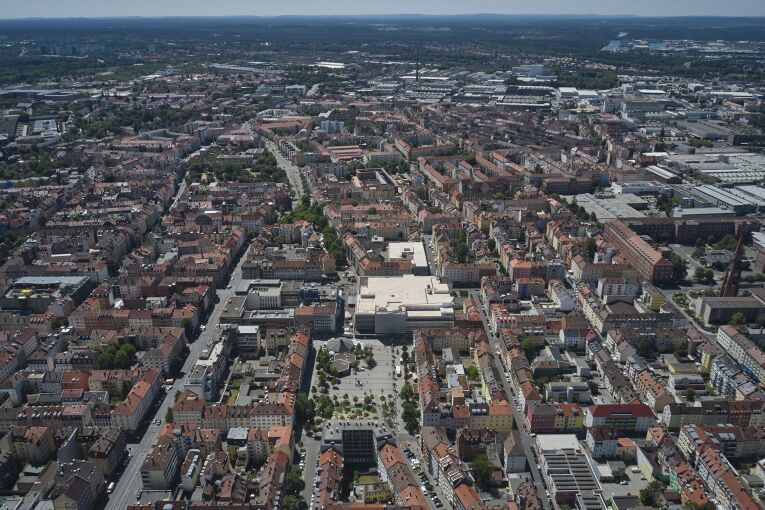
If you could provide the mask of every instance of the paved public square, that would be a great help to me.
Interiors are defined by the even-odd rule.
[[[400,410],[398,404],[398,394],[403,383],[403,377],[395,378],[396,356],[393,349],[400,354],[400,347],[387,346],[377,339],[354,339],[364,347],[371,347],[376,364],[375,368],[370,368],[360,359],[358,370],[352,370],[351,374],[345,377],[341,377],[338,384],[331,385],[327,395],[334,400],[337,396],[337,401],[342,403],[346,396],[352,404],[355,397],[359,403],[364,403],[364,398],[370,395],[374,398],[374,403],[376,407],[376,416],[365,416],[376,419],[383,419],[382,405],[384,401],[390,402],[393,398],[395,423],[398,429]],[[334,418],[351,418],[341,406],[336,406]],[[314,342],[317,350],[324,346],[327,342]],[[360,407],[353,406],[345,409],[350,411],[360,409]],[[314,373],[313,381],[315,385],[317,378]],[[318,396],[317,392],[311,394]]]

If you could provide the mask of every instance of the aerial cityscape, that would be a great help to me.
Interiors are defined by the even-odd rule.
[[[135,2],[112,6],[108,1],[40,2],[10,4],[0,16],[0,510],[719,510],[765,510],[765,16],[765,5],[751,2],[646,2],[629,12],[625,2],[572,2],[517,2],[524,10],[482,14],[503,2],[444,3],[441,12],[395,1],[389,7],[337,2],[258,6],[259,2]]]

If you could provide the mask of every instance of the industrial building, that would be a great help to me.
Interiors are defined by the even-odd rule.
[[[601,221],[618,218],[641,218],[646,216],[638,209],[646,209],[648,205],[646,201],[637,195],[629,193],[622,193],[618,195],[608,196],[595,195],[587,193],[576,195],[576,203],[590,214],[594,213],[597,220]]]
[[[689,174],[701,174],[714,179],[724,185],[755,184],[765,179],[765,156],[732,149],[728,151],[705,152],[694,154],[675,154],[665,157],[662,163],[670,169]]]
[[[693,188],[692,193],[710,203],[716,206],[732,210],[737,215],[743,215],[756,212],[757,207],[752,201],[739,196],[731,191],[716,186],[706,185],[701,185]]]
[[[727,191],[738,197],[753,204],[756,208],[757,212],[765,211],[765,188],[753,185],[746,185],[742,186],[737,186]]]
[[[672,196],[674,192],[670,186],[654,181],[633,181],[631,182],[616,182],[612,183],[611,188],[614,194],[619,195],[626,195],[630,194],[635,195],[645,195],[643,194],[659,195],[664,194]]]

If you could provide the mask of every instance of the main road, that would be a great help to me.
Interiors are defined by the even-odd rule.
[[[521,441],[537,491],[539,497],[545,510],[550,510],[550,503],[544,479],[540,470],[538,461],[532,448],[533,440],[525,426],[526,421],[524,416],[519,409],[518,400],[515,394],[514,389],[503,376],[501,383],[506,393],[511,400],[513,414],[516,425],[521,437]],[[479,304],[479,308],[483,325],[493,349],[497,354],[499,351],[498,340],[490,329],[481,298],[480,293],[476,291],[470,291],[471,295]],[[503,366],[505,365],[504,360],[501,360]],[[504,373],[509,374],[506,368]],[[496,355],[501,358],[499,354]]]
[[[300,200],[304,193],[301,177],[300,169],[294,164],[282,155],[275,143],[269,140],[266,140],[266,145],[268,149],[275,157],[277,161],[277,165],[284,170],[295,193],[296,200]]]
[[[277,161],[277,166],[283,169],[287,175],[290,184],[295,194],[295,198],[293,201],[293,208],[307,190],[303,189],[300,170],[296,165],[284,157],[275,143],[271,140],[265,139],[266,148],[274,155]],[[255,136],[252,125],[247,121],[241,125],[241,129]]]
[[[152,408],[147,415],[149,425],[139,442],[130,442],[128,446],[131,453],[130,460],[121,477],[116,481],[115,488],[109,499],[106,510],[123,510],[130,504],[136,502],[136,495],[142,488],[142,482],[140,473],[141,467],[146,455],[157,440],[162,425],[155,424],[154,420],[163,420],[168,409],[174,402],[176,391],[182,391],[184,386],[184,379],[176,379],[172,387],[168,389],[166,395],[159,401],[159,405]],[[183,365],[182,372],[187,375],[196,363],[203,348],[211,341],[217,338],[219,319],[227,301],[242,280],[241,268],[246,258],[246,250],[235,267],[230,281],[231,289],[217,289],[216,292],[219,302],[215,304],[207,322],[207,327],[194,342],[189,344],[190,352]]]

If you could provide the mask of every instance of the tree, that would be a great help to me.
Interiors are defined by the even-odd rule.
[[[326,395],[320,395],[317,401],[317,407],[316,405],[317,412],[322,418],[327,419],[331,418],[334,413],[334,404],[331,398]]]
[[[475,481],[479,488],[486,490],[491,487],[492,475],[494,471],[494,466],[485,454],[481,454],[474,458],[470,465],[471,472]]]
[[[527,338],[521,342],[521,348],[524,352],[528,360],[531,361],[536,357],[537,350],[536,346],[532,340]]]
[[[697,281],[702,282],[708,283],[714,280],[714,273],[712,269],[701,267],[697,267],[694,271],[694,277]]]
[[[168,407],[165,415],[165,419],[166,423],[173,423],[174,421],[174,417],[173,412],[171,407]]]
[[[130,367],[131,361],[128,355],[124,350],[120,349],[115,353],[114,358],[114,364],[117,368],[126,369]]]
[[[305,488],[305,481],[303,480],[302,473],[298,466],[293,466],[288,473],[284,485],[286,494],[291,495],[299,495],[301,491]]]
[[[469,379],[474,381],[479,379],[480,374],[479,369],[474,365],[470,365],[465,371],[465,372]]]
[[[302,497],[294,495],[288,495],[284,497],[282,506],[283,510],[307,510],[308,506]]]
[[[652,481],[644,488],[639,491],[638,496],[642,504],[646,506],[657,507],[659,506],[659,502],[658,493],[662,488],[662,484],[656,481]]]
[[[764,328],[765,328],[765,313],[761,313],[756,317],[756,321],[759,327]]]
[[[120,350],[122,350],[126,353],[128,357],[132,359],[134,357],[137,350],[133,344],[131,343],[126,343],[121,346]]]
[[[689,388],[684,392],[684,396],[688,402],[694,402],[696,397],[696,394],[694,389],[693,388]]]
[[[322,347],[319,351],[317,355],[317,369],[321,371],[326,371],[330,364],[331,363],[329,351]]]
[[[594,261],[594,256],[596,252],[596,242],[594,238],[588,237],[583,244],[583,248],[584,254],[588,261]]]
[[[108,346],[102,350],[100,354],[96,364],[98,368],[103,370],[110,369],[114,367],[114,360],[115,350],[112,346]]]
[[[411,383],[407,382],[403,386],[400,392],[401,399],[405,402],[412,400],[414,397],[414,392]]]
[[[670,261],[672,265],[672,277],[675,282],[679,282],[684,280],[687,276],[687,269],[685,260],[680,256],[673,252],[670,257]]]
[[[735,250],[737,242],[735,237],[731,234],[727,234],[718,242],[715,245],[716,248],[731,251]]]
[[[300,392],[296,398],[295,407],[296,419],[306,425],[312,424],[315,418],[316,412],[316,406],[315,401],[309,398],[307,394]]]
[[[456,259],[459,263],[463,263],[467,261],[468,249],[466,242],[457,242],[453,247],[453,253]]]
[[[730,325],[740,325],[744,324],[746,321],[746,319],[742,312],[738,312],[734,314],[733,314],[730,320]]]
[[[403,410],[402,417],[406,430],[411,434],[413,434],[420,429],[419,423],[419,419],[420,415],[418,407],[414,402],[405,402],[403,405]]]

